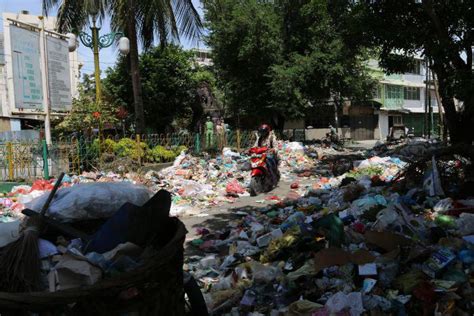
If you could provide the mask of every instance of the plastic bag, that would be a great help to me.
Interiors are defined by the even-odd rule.
[[[48,215],[65,222],[70,221],[103,218],[111,217],[124,203],[128,202],[140,206],[144,204],[151,196],[151,192],[145,187],[126,182],[113,183],[98,182],[94,183],[89,183],[79,184],[72,187],[60,189],[56,194],[48,210]],[[49,195],[45,194],[26,204],[26,207],[30,208],[39,212]]]
[[[182,181],[183,185],[179,191],[180,196],[185,197],[189,197],[206,196],[215,194],[211,185],[203,184],[193,181]]]
[[[240,154],[236,152],[233,152],[230,148],[226,147],[222,149],[224,150],[223,151],[222,153],[224,157],[233,157],[240,158]]]
[[[18,219],[17,221],[7,222],[2,222],[0,225],[0,247],[2,247],[18,239],[20,235],[19,232],[20,221]]]
[[[458,228],[458,233],[462,235],[463,236],[467,235],[474,234],[474,214],[466,213],[462,213],[458,219],[456,220],[456,224]]]
[[[286,145],[286,152],[299,153],[303,154],[304,152],[304,146],[299,142],[291,142],[287,144]]]
[[[350,312],[351,316],[361,315],[364,311],[362,299],[362,296],[360,292],[352,292],[348,294],[344,294],[343,292],[338,292],[332,296],[328,299],[325,305],[329,312],[336,313],[348,308]]]
[[[234,179],[226,185],[226,193],[230,195],[236,195],[241,194],[245,192],[245,190],[239,182],[235,179]]]

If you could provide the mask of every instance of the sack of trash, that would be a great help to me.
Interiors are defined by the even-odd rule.
[[[128,202],[140,206],[150,199],[151,193],[146,187],[126,182],[115,182],[111,183],[99,182],[93,183],[83,183],[67,188],[59,189],[48,210],[48,216],[53,217],[59,220],[66,222],[81,220],[105,218],[109,217],[124,204]],[[48,197],[48,193],[43,195],[26,204],[26,207],[39,212]]]

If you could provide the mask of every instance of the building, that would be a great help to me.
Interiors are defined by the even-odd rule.
[[[193,49],[194,59],[196,63],[200,66],[204,67],[213,65],[213,62],[211,56],[211,50],[209,49],[201,49],[197,48],[199,49]]]
[[[36,129],[41,129],[44,121],[43,88],[42,79],[43,71],[39,53],[39,32],[40,20],[38,16],[29,14],[26,10],[19,13],[3,13],[3,33],[0,33],[0,131],[2,140],[13,132]],[[49,91],[52,117],[65,115],[71,107],[71,98],[77,96],[80,77],[80,69],[82,65],[79,60],[77,51],[72,53],[67,50],[67,42],[52,33],[47,33],[48,73]],[[45,20],[45,30],[56,32],[56,19],[48,16]],[[22,87],[23,95],[25,99],[31,98],[30,104],[19,96],[19,82],[28,87]],[[20,52],[15,48],[22,42],[24,51]],[[13,78],[18,76],[18,72],[20,68],[25,77]],[[21,34],[22,38],[18,38],[15,34]],[[28,90],[28,96],[24,91]]]
[[[402,74],[386,74],[379,66],[377,60],[368,60],[368,66],[369,70],[378,83],[374,92],[374,100],[360,103],[345,101],[343,105],[338,107],[337,116],[340,136],[357,140],[379,139],[384,141],[390,133],[392,126],[401,125],[413,130],[416,136],[424,136],[425,120],[429,118],[425,113],[425,106],[431,102],[433,117],[433,126],[436,131],[439,126],[438,104],[434,86],[429,84],[427,94],[426,77],[427,68],[422,58],[415,58],[415,65],[409,72]],[[304,138],[308,140],[323,138],[328,131],[329,124],[335,125],[335,113],[334,106],[330,101],[308,109],[304,120],[290,121],[285,124],[285,129],[304,130]]]
[[[375,60],[369,61],[369,67],[373,74],[378,80],[378,84],[374,96],[374,100],[380,104],[380,109],[374,113],[378,115],[377,134],[374,138],[381,139],[386,139],[392,126],[397,125],[402,125],[414,130],[416,136],[421,136],[424,134],[425,114],[425,105],[431,103],[433,115],[434,126],[438,127],[439,112],[437,99],[435,89],[433,85],[426,85],[426,74],[427,70],[426,63],[420,58],[415,58],[414,65],[412,69],[408,72],[403,74],[387,74],[382,71]]]

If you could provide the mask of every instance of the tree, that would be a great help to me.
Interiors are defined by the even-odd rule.
[[[220,0],[206,0],[204,5],[209,32],[208,43],[213,48],[213,55],[218,75],[225,83],[232,108],[241,113],[259,117],[263,120],[272,119],[272,124],[282,130],[286,119],[302,117],[310,106],[332,98],[338,101],[343,98],[367,100],[372,90],[373,83],[364,66],[365,48],[346,35],[344,25],[339,19],[343,14],[337,12],[338,6],[330,6],[326,0],[286,0],[270,1],[246,0],[242,1]]]
[[[118,123],[117,112],[117,107],[109,102],[105,101],[99,105],[95,100],[95,86],[93,83],[93,76],[85,75],[83,76],[83,80],[78,89],[80,95],[72,100],[72,108],[70,114],[60,121],[54,121],[55,128],[54,131],[64,135],[68,135],[75,132],[76,133],[83,134],[81,133],[90,134],[92,130],[98,128],[100,118],[102,123],[106,126],[113,126]]]
[[[255,0],[235,1],[229,0],[203,0],[209,34],[206,41],[213,51],[213,59],[219,79],[226,84],[226,96],[229,100],[230,110],[238,115],[250,115],[273,120],[279,113],[271,108],[273,97],[270,85],[271,79],[268,75],[272,66],[278,63],[281,56],[281,39],[279,29],[278,16],[272,4]]]
[[[371,93],[374,83],[367,71],[365,63],[367,57],[366,48],[344,36],[345,28],[341,22],[345,19],[341,12],[335,13],[336,7],[332,7],[327,0],[301,0],[295,1],[281,0],[276,2],[279,14],[282,18],[281,23],[282,28],[284,61],[272,67],[271,75],[272,79],[271,85],[275,96],[275,106],[286,111],[288,116],[301,116],[308,104],[317,104],[332,99],[338,103],[343,99],[365,101],[371,98]]]
[[[140,38],[145,49],[150,48],[157,36],[162,46],[172,40],[179,40],[180,34],[193,39],[200,35],[201,23],[199,15],[193,5],[191,0],[91,0],[77,1],[55,0],[43,0],[46,11],[58,6],[58,24],[60,32],[75,31],[81,31],[89,22],[89,12],[97,12],[101,19],[108,13],[112,18],[112,29],[125,31],[130,41],[130,72],[132,79],[135,115],[136,121],[136,132],[141,134],[144,130],[144,118],[141,79],[139,67],[139,60],[138,43]]]
[[[195,75],[197,70],[193,68],[191,61],[192,54],[174,45],[153,48],[142,54],[139,60],[139,65],[142,75],[143,98],[146,126],[151,130],[158,132],[164,132],[176,118],[189,116],[193,105],[196,86]],[[132,81],[128,74],[127,58],[121,58],[113,68],[107,69],[104,85],[105,98],[117,107],[124,106],[130,109],[131,101]]]
[[[353,34],[355,38],[380,49],[380,58],[381,64],[388,72],[405,72],[409,66],[413,55],[418,54],[424,55],[430,62],[432,69],[438,80],[439,90],[452,143],[472,143],[474,139],[472,128],[474,121],[474,86],[472,49],[474,37],[474,7],[471,1],[457,0],[450,1],[434,0],[415,1],[411,0],[370,0],[353,3],[346,1],[345,6],[347,10],[353,12],[354,21],[358,21],[355,25]],[[463,106],[459,109],[456,108],[455,99],[459,100]]]

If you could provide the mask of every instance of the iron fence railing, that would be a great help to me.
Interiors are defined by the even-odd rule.
[[[58,175],[62,171],[78,174],[84,171],[97,170],[104,170],[112,166],[115,161],[122,160],[129,161],[132,166],[142,166],[147,164],[169,162],[173,161],[184,148],[196,154],[203,152],[215,152],[225,147],[229,147],[235,150],[243,150],[252,146],[255,141],[255,135],[253,131],[228,131],[224,134],[207,135],[195,133],[182,133],[135,135],[126,137],[108,136],[104,139],[76,137],[65,137],[54,139],[51,146],[47,146],[45,141],[0,141],[0,181],[30,180],[42,177],[47,178]]]

